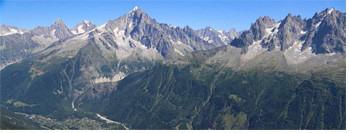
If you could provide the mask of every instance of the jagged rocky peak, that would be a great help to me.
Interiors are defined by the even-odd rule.
[[[50,25],[51,31],[55,30],[54,32],[55,36],[59,39],[63,39],[73,35],[68,28],[63,22],[61,19],[57,18],[57,19],[53,25],[52,23],[51,27]]]
[[[295,42],[300,40],[300,36],[303,31],[305,25],[305,21],[303,20],[302,20],[301,16],[292,16],[292,14],[288,14],[285,19],[282,20],[280,25],[278,28],[277,38],[273,38],[272,43],[271,45],[275,45],[271,47],[280,46],[280,51],[284,51],[291,47]]]
[[[216,33],[216,30],[209,26],[208,25],[205,29],[205,30],[210,31],[215,31]]]
[[[55,22],[53,22],[55,23],[51,25],[51,27],[64,28],[68,29],[66,25],[64,23],[60,18],[57,18]]]
[[[8,28],[6,29],[11,28],[16,28],[14,26],[6,25],[8,24],[4,24],[0,26],[2,28]]]
[[[137,6],[133,9],[133,10],[128,13],[128,15],[129,15],[135,18],[142,19],[149,19],[150,17],[141,9]]]
[[[128,13],[114,20],[112,20],[108,21],[105,27],[110,30],[115,30],[117,27],[119,31],[120,30],[128,29],[128,33],[126,32],[124,33],[126,34],[130,34],[129,33],[133,28],[138,28],[143,26],[140,26],[145,24],[143,23],[149,23],[147,24],[156,23],[156,22],[149,17],[143,10],[138,7],[136,7]]]
[[[274,20],[267,17],[259,17],[255,23],[251,24],[251,28],[247,31],[243,32],[239,38],[233,40],[231,44],[236,47],[244,48],[243,53],[247,52],[247,47],[255,43],[263,46],[261,47],[266,48],[270,51],[274,49],[286,52],[289,48],[298,49],[298,47],[301,47],[301,51],[308,50],[309,47],[312,47],[311,51],[317,54],[324,53],[345,53],[345,14],[333,8],[331,8],[315,14],[313,18],[306,20],[307,19],[302,19],[300,15],[296,16],[292,16],[292,14],[289,14],[276,25]]]
[[[233,34],[238,33],[235,28],[232,27],[229,31],[230,34]]]
[[[339,10],[336,10],[336,9],[332,7],[333,8],[327,8],[321,12],[319,13],[324,16],[325,15],[332,14],[333,11],[337,12]]]
[[[59,18],[57,18],[54,24],[59,25],[64,25],[63,21]]]
[[[271,19],[267,16],[263,17],[259,17],[256,21],[251,27],[252,32],[254,41],[256,41],[260,40],[267,34],[266,29],[267,28],[273,27],[275,24],[275,20],[273,19]]]
[[[93,22],[85,20],[81,22],[74,27],[71,31],[74,35],[84,33],[93,29],[97,27],[96,26]]]
[[[315,29],[314,37],[312,40],[312,44],[316,44],[315,53],[345,53],[346,43],[346,14],[338,11],[333,8],[329,9],[327,9],[319,14],[325,14],[318,23],[314,23],[312,27],[316,28]]]
[[[208,26],[203,29],[201,29],[197,30],[198,36],[201,37],[205,37],[209,36],[213,34],[216,34],[218,32],[216,30],[209,26]]]
[[[24,29],[20,29],[16,27],[7,25],[5,24],[4,24],[0,26],[0,36],[4,36],[18,33],[21,34],[22,34],[26,32],[28,32],[28,30]]]
[[[262,23],[263,24],[268,28],[272,27],[275,23],[275,20],[274,19],[270,19],[269,16],[264,16],[263,18],[261,17],[258,18],[256,22],[257,23]]]
[[[62,20],[58,18],[52,25],[45,27],[40,26],[35,28],[34,29],[30,31],[30,33],[37,36],[44,35],[45,38],[48,37],[60,39],[63,39],[73,35],[68,28],[63,22]]]
[[[285,19],[282,20],[280,25],[279,28],[280,29],[286,27],[299,26],[297,27],[302,26],[305,24],[300,15],[296,16],[292,16],[292,14],[288,14]]]

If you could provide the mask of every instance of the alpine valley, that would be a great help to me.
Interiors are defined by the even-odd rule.
[[[38,27],[31,30],[21,29],[4,24],[0,28],[0,42],[1,58],[0,62],[1,76],[1,129],[185,129],[301,129],[346,129],[346,23],[346,14],[333,8],[324,10],[310,18],[305,18],[288,14],[284,19],[277,21],[266,16],[257,19],[248,30],[238,32],[233,28],[228,31],[217,31],[211,27],[195,30],[188,26],[180,27],[157,22],[137,6],[127,14],[98,26],[86,19],[69,30],[60,18],[49,27]]]

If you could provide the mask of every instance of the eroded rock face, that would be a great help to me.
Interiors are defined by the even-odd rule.
[[[301,18],[301,16],[293,16],[290,14],[284,19],[277,23],[276,23],[268,17],[261,18],[257,19],[255,23],[251,25],[251,28],[247,31],[243,32],[239,38],[233,40],[231,44],[236,47],[244,48],[243,53],[246,53],[248,47],[255,43],[259,43],[264,48],[266,48],[270,51],[274,50],[281,51],[286,51],[293,47],[297,44],[301,43],[301,51],[306,51],[310,46],[312,52],[317,54],[328,53],[345,53],[345,21],[345,14],[337,10],[332,8],[333,9],[327,9],[318,14],[317,12],[311,19],[306,20]]]

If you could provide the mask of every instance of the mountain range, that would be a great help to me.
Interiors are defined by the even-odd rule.
[[[98,26],[89,21],[82,21],[71,30],[58,18],[55,23],[47,27],[38,27],[31,30],[20,29],[6,25],[0,26],[1,70],[1,104],[7,107],[9,111],[24,113],[27,119],[37,124],[28,128],[71,129],[86,129],[86,126],[61,124],[68,121],[75,121],[87,123],[105,121],[110,124],[101,123],[92,129],[345,129],[346,118],[345,109],[346,92],[345,87],[346,25],[346,14],[333,8],[317,13],[311,18],[306,19],[289,14],[283,19],[277,22],[267,16],[258,18],[247,31],[238,32],[233,28],[229,31],[218,31],[209,26],[203,29],[195,30],[187,26],[183,28],[158,22],[150,17],[140,8],[136,7],[127,14]],[[10,127],[19,127],[9,121]]]

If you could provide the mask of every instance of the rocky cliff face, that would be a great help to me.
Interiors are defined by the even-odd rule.
[[[301,51],[306,51],[310,46],[312,52],[317,54],[326,53],[345,53],[345,13],[342,13],[337,10],[332,8],[333,9],[327,9],[318,14],[316,13],[313,18],[307,20],[300,17],[302,16],[293,16],[290,14],[280,22],[276,23],[268,17],[260,18],[254,23],[248,31],[243,32],[239,38],[233,40],[232,45],[238,47],[243,47],[245,50],[242,52],[245,53],[250,45],[257,43],[270,51],[275,50],[282,51],[286,51],[290,49],[295,46],[301,46]]]

